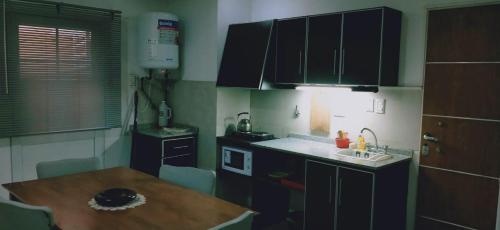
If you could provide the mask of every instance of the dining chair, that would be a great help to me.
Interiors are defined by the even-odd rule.
[[[214,171],[210,170],[201,169],[192,167],[180,167],[168,165],[162,165],[159,174],[159,178],[172,183],[191,189],[211,195],[214,195],[215,187],[215,180],[216,176]]]
[[[250,230],[252,227],[252,222],[254,214],[255,213],[251,211],[247,211],[244,213],[236,218],[209,229],[210,230]]]
[[[50,208],[42,206],[36,206],[24,204],[19,202],[6,200],[0,197],[0,230],[10,230],[14,229],[19,230],[47,230],[56,229],[53,218],[52,211]]]
[[[59,160],[55,161],[41,162],[36,165],[36,169],[38,178],[41,179],[52,177],[61,176],[71,174],[79,173],[97,170],[101,168],[101,164],[99,159],[95,157],[90,158],[74,159],[67,159]]]

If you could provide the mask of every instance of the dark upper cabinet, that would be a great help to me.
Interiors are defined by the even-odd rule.
[[[373,208],[372,206],[374,174],[366,172],[344,168],[339,168],[338,185],[338,201],[337,230],[349,230],[353,229],[360,230],[371,230],[371,215]]]
[[[305,229],[328,230],[333,229],[335,212],[335,193],[336,189],[335,185],[336,177],[336,167],[321,163],[312,161],[307,161],[307,169],[306,182],[307,190],[305,194],[305,219],[304,221]]]
[[[385,7],[371,9],[352,11],[340,13],[310,16],[304,18],[286,19],[278,21],[277,44],[276,58],[277,62],[276,84],[316,84],[362,86],[396,86],[398,81],[401,20],[401,12]],[[304,52],[308,53],[304,59]],[[306,43],[307,49],[303,50]],[[302,71],[305,66],[306,72]]]
[[[377,85],[378,83],[380,56],[382,17],[382,10],[368,10],[346,13],[344,14],[343,41],[341,54],[342,58],[342,66],[340,83],[351,85]]]
[[[401,12],[387,7],[377,8],[295,18],[230,25],[227,37],[216,86],[253,88],[257,89],[278,88],[285,88],[305,84],[345,85],[350,86],[397,86],[398,81],[401,24]]]
[[[308,41],[307,64],[307,72],[306,83],[315,84],[339,84],[340,56],[341,52],[342,14],[337,14],[314,16],[309,17],[308,28]]]
[[[265,84],[268,76],[265,74],[271,72],[266,69],[272,68],[270,60],[274,56],[268,55],[272,49],[272,30],[274,21],[269,21],[255,22],[229,25],[223,55],[220,66],[217,82],[217,86],[232,87],[254,88],[259,89]],[[270,81],[274,81],[274,76],[270,76]]]
[[[277,21],[276,44],[276,74],[275,79],[276,83],[287,84],[299,84],[304,83],[305,70],[306,44],[306,25],[307,19],[303,17],[301,18],[297,18],[281,20]]]
[[[375,9],[356,11],[344,13],[342,38],[341,65],[340,84],[347,85],[388,86],[393,86],[397,85],[398,77],[401,16],[401,12],[385,7]]]

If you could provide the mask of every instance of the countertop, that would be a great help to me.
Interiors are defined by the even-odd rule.
[[[376,162],[370,162],[341,156],[334,154],[342,149],[336,147],[336,145],[332,143],[327,143],[314,140],[309,140],[293,136],[289,137],[265,141],[251,143],[251,146],[259,147],[274,150],[287,152],[288,153],[302,155],[306,157],[315,158],[319,160],[323,160],[330,161],[334,163],[343,163],[370,169],[374,170],[379,169],[392,164],[404,161],[409,161],[411,158],[412,150],[401,150],[389,149],[387,154],[392,155],[392,158]]]
[[[155,137],[160,138],[167,138],[183,136],[190,135],[195,135],[198,133],[198,129],[194,127],[186,125],[180,124],[173,124],[172,127],[166,128],[160,128],[154,125],[148,124],[141,124],[143,125],[138,125],[138,132],[141,134]]]

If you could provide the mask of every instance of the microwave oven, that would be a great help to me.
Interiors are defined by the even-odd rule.
[[[252,176],[252,152],[249,150],[226,146],[222,146],[222,160],[221,165],[222,169],[243,175]]]

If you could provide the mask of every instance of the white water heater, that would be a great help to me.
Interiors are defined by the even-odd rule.
[[[176,69],[179,65],[179,52],[178,39],[179,33],[177,16],[168,13],[160,12],[150,12],[140,16],[138,20],[138,54],[139,64],[142,68],[151,69]]]

